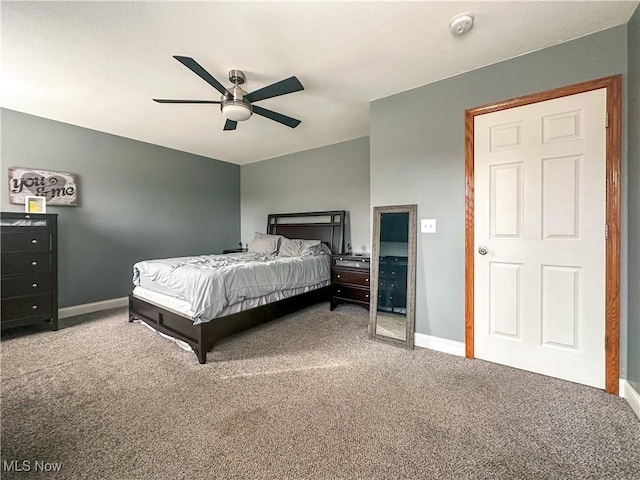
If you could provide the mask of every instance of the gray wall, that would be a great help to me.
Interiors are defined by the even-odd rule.
[[[628,25],[628,108],[629,134],[628,200],[629,222],[629,271],[628,344],[628,365],[627,378],[637,392],[640,392],[640,7],[638,7]]]
[[[73,173],[78,175],[79,207],[47,207],[47,213],[58,213],[59,231],[59,301],[61,307],[125,296],[131,291],[132,265],[141,259],[157,258],[219,252],[238,243],[240,232],[240,166],[8,110],[1,109],[2,169],[2,211],[24,211],[24,205],[9,205],[7,189],[7,167],[16,166]]]
[[[501,100],[619,73],[627,73],[627,29],[625,25],[509,60],[377,101],[371,103],[371,206],[418,203],[418,218],[436,218],[437,234],[419,234],[418,249],[416,332],[464,342],[464,230],[465,208],[464,139],[464,113],[465,109]],[[627,289],[626,274],[626,187],[623,194],[622,296],[622,323],[625,330]],[[626,175],[626,110],[623,114],[623,175]],[[621,360],[626,360],[626,336],[621,343]]]
[[[369,136],[357,139],[241,166],[241,193],[242,241],[246,243],[250,242],[256,232],[265,232],[268,214],[328,210],[348,210],[345,244],[351,243],[354,252],[370,252],[369,209]]]

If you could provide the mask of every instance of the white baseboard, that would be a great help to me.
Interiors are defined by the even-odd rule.
[[[128,297],[121,297],[112,299],[73,306],[61,308],[58,311],[58,318],[61,319],[100,311],[124,306],[128,305]]]
[[[623,379],[620,379],[619,394],[621,397],[625,398],[635,413],[640,419],[640,395],[633,387],[629,382]]]
[[[465,357],[465,344],[462,342],[455,341],[438,337],[431,336],[419,333],[414,333],[414,342],[416,346],[430,349],[454,355]]]

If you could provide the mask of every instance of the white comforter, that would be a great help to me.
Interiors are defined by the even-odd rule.
[[[279,290],[311,286],[330,279],[330,257],[326,255],[311,257],[281,257],[252,253],[229,255],[211,255],[143,261],[135,264],[133,271],[133,283],[138,286],[143,276],[160,286],[170,290],[178,297],[189,302],[194,313],[194,324],[200,324],[211,320],[226,307],[249,298],[253,298],[272,293]]]

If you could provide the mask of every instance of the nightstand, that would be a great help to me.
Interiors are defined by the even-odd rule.
[[[247,252],[248,248],[248,245],[244,248],[242,242],[237,243],[238,247],[229,249],[225,249],[223,250],[223,254],[237,253]]]
[[[368,310],[370,298],[370,257],[367,255],[353,255],[346,254],[342,255],[332,255],[331,275],[332,289],[332,294],[330,304],[330,310],[333,310],[339,303],[346,303],[358,305]]]

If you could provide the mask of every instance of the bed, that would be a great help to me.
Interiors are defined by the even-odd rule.
[[[296,311],[319,302],[328,301],[330,297],[330,286],[327,281],[326,286],[298,288],[285,292],[277,292],[245,305],[248,309],[240,310],[231,305],[222,310],[216,317],[209,321],[194,317],[192,313],[151,296],[143,296],[135,291],[129,296],[129,322],[141,321],[162,334],[167,335],[189,346],[196,355],[201,364],[206,363],[207,352],[219,341],[229,336]],[[342,253],[344,244],[345,210],[279,214],[269,214],[267,221],[267,234],[283,236],[290,239],[320,240],[324,244],[334,253]]]

